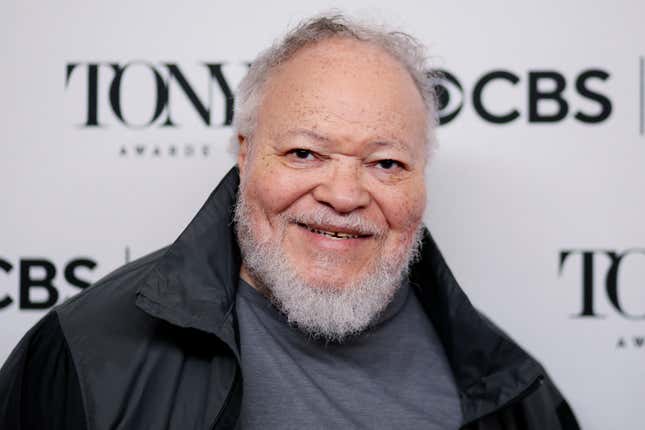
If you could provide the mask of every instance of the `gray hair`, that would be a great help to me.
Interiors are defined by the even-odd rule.
[[[251,138],[257,124],[257,117],[265,85],[274,69],[294,56],[299,50],[325,40],[337,37],[353,39],[372,44],[382,49],[402,64],[412,78],[423,100],[427,114],[427,154],[432,154],[436,148],[436,129],[438,114],[437,102],[434,86],[436,76],[429,68],[424,46],[412,36],[399,31],[389,31],[378,25],[358,23],[341,14],[321,14],[302,22],[289,32],[280,40],[267,49],[261,52],[252,64],[247,74],[240,83],[236,97],[236,105],[233,126],[235,134],[234,140],[240,135]]]

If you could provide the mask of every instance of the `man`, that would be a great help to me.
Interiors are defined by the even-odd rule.
[[[455,281],[422,222],[426,198],[423,172],[433,149],[436,107],[420,46],[408,36],[358,25],[340,16],[322,16],[304,23],[255,60],[239,91],[236,128],[239,145],[238,165],[223,180],[175,244],[120,269],[46,316],[23,339],[0,372],[1,428],[142,429],[244,428],[577,429],[575,417],[540,365],[474,309]]]

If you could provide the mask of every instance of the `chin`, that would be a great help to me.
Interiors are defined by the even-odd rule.
[[[349,278],[345,277],[341,278],[331,278],[327,277],[322,279],[317,277],[313,278],[302,277],[304,284],[315,290],[336,291],[340,291],[349,288],[356,282],[356,278]]]
[[[305,263],[301,263],[301,265],[291,265],[295,267],[305,268],[305,270],[296,270],[297,276],[308,285],[313,288],[332,290],[342,290],[360,282],[369,276],[363,271],[358,271],[341,267],[337,265],[322,265],[310,262],[309,264]]]

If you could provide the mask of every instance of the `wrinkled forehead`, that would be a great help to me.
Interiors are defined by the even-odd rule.
[[[370,136],[403,142],[423,149],[426,140],[427,116],[423,100],[412,78],[402,64],[380,48],[368,43],[349,39],[330,39],[308,47],[304,48],[283,64],[277,67],[268,79],[258,113],[258,131],[276,134],[297,126],[325,136],[344,138],[351,136],[359,140],[369,140]]]

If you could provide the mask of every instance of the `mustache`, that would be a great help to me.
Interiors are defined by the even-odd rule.
[[[354,212],[344,215],[340,215],[331,209],[324,207],[320,207],[305,213],[288,213],[284,215],[285,221],[293,223],[311,225],[321,225],[337,227],[343,229],[354,231],[362,235],[383,236],[387,233],[384,228],[368,220],[361,214]]]

